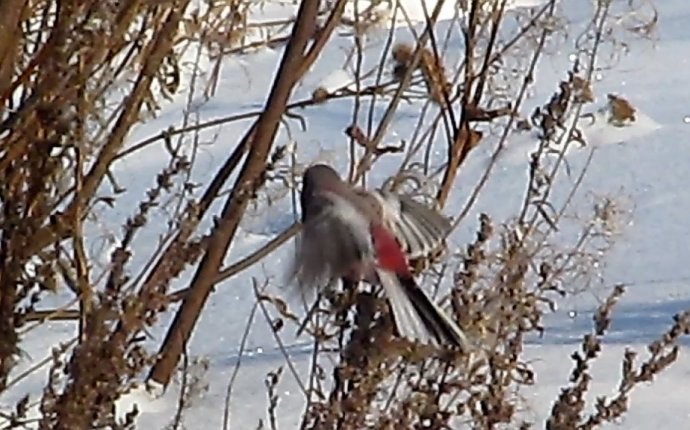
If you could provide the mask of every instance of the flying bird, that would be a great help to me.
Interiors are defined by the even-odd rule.
[[[410,197],[383,190],[368,191],[351,185],[342,180],[334,169],[324,164],[317,164],[308,168],[303,175],[303,188],[300,196],[302,229],[298,239],[293,273],[302,287],[319,288],[341,279],[354,283],[362,281],[382,286],[391,308],[394,322],[400,336],[426,344],[454,346],[466,351],[469,344],[464,332],[418,286],[410,270],[409,260],[425,256],[437,249],[450,231],[450,223],[447,218]]]

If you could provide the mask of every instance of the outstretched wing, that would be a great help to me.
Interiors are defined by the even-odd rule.
[[[400,195],[385,190],[377,190],[376,195],[382,205],[384,222],[395,235],[410,259],[415,259],[425,257],[439,249],[445,239],[451,230],[451,224],[448,218],[408,196]]]

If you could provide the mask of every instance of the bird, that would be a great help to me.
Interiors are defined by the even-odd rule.
[[[422,257],[437,249],[443,242],[451,229],[450,221],[441,214],[408,196],[381,189],[368,190],[346,183],[330,165],[318,163],[308,167],[303,173],[300,197],[302,229],[298,236],[292,274],[302,288],[322,288],[340,279],[354,285],[362,281],[382,286],[391,310],[395,326],[399,335],[411,341],[434,346],[455,347],[467,352],[469,346],[468,338],[458,324],[427,296],[417,283],[410,269],[410,260]]]

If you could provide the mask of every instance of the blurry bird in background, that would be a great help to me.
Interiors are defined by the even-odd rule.
[[[382,286],[390,306],[398,334],[410,340],[432,345],[455,346],[466,352],[469,344],[464,332],[418,286],[409,267],[409,260],[426,256],[439,247],[450,231],[450,224],[447,218],[411,198],[382,190],[367,191],[344,182],[335,170],[325,164],[317,164],[308,168],[303,175],[303,187],[300,198],[302,213],[302,230],[298,238],[293,273],[301,288],[318,289],[340,279],[356,284],[362,281]]]

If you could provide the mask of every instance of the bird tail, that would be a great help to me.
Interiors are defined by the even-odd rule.
[[[389,301],[396,327],[400,335],[411,340],[439,346],[444,345],[456,346],[465,352],[469,350],[469,343],[467,337],[454,321],[419,288],[412,277],[402,277],[388,271],[377,270],[380,282],[383,287]]]

